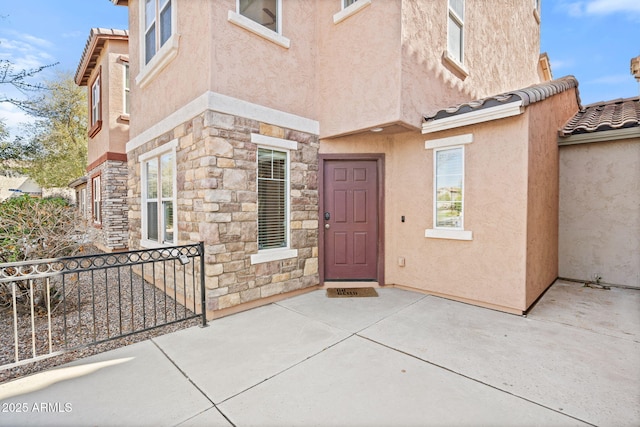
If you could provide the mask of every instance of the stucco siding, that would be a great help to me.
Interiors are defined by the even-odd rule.
[[[417,132],[409,132],[388,137],[380,136],[353,136],[321,141],[321,152],[326,153],[385,153],[385,284],[399,285],[513,311],[523,310],[526,272],[527,154],[527,134],[526,121],[521,116],[424,136]],[[473,142],[465,146],[465,229],[473,232],[472,241],[426,238],[424,230],[433,228],[433,150],[425,150],[425,140],[448,137],[468,133],[473,133]],[[405,267],[398,265],[399,258],[404,259]]]
[[[469,73],[466,77],[442,57],[447,48],[447,2],[433,1],[422,2],[404,1],[402,5],[402,62],[401,121],[420,127],[421,115],[474,99],[479,99],[496,94],[525,87],[539,82],[537,67],[539,56],[539,25],[533,14],[533,2],[501,2],[499,8],[492,2],[466,2],[464,22],[464,54],[463,65]]]
[[[372,1],[370,5],[344,21],[334,24],[331,18],[339,9],[340,1],[317,1],[318,13],[317,17],[319,36],[318,45],[319,87],[317,100],[319,109],[319,119],[321,123],[321,137],[338,135],[398,121],[400,116],[401,82],[401,0],[386,0],[384,1]]]
[[[206,91],[210,84],[209,74],[212,52],[212,10],[217,3],[204,0],[182,1],[172,2],[177,21],[173,40],[177,45],[176,57],[171,60],[155,75],[149,78],[151,67],[144,65],[144,59],[141,55],[141,37],[140,10],[141,0],[131,0],[128,5],[129,13],[129,54],[131,62],[131,75],[132,95],[130,136],[132,138],[144,131]]]
[[[577,99],[575,89],[571,89],[541,102],[530,105],[526,112],[529,123],[528,171],[527,204],[527,274],[526,297],[523,308],[527,309],[558,276],[558,203],[559,194],[557,130],[578,110]]]
[[[120,119],[124,109],[124,66],[121,57],[127,56],[127,42],[122,40],[107,40],[97,64],[92,71],[87,85],[88,101],[91,102],[91,88],[96,79],[100,74],[101,96],[102,107],[101,112],[102,128],[88,141],[87,162],[90,165],[107,153],[124,153],[129,134],[129,123]],[[87,105],[90,112],[92,105]]]
[[[594,281],[598,275],[603,283],[640,287],[640,138],[564,146],[560,147],[559,277],[583,281]]]

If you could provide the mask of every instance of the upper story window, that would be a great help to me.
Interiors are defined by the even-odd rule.
[[[280,33],[280,18],[281,0],[237,0],[237,9],[238,13],[277,33]]]
[[[334,24],[337,24],[341,22],[363,10],[370,5],[372,0],[340,0],[342,8],[340,11],[334,14],[333,19]]]
[[[236,0],[236,11],[229,10],[228,17],[228,21],[256,35],[287,49],[290,47],[290,40],[282,35],[282,0]]]
[[[460,64],[463,64],[464,30],[464,0],[449,0],[448,15],[448,44],[447,46],[449,55]]]
[[[145,0],[144,19],[145,26],[144,33],[145,64],[148,64],[164,44],[168,41],[172,34],[172,0]]]
[[[124,81],[123,88],[124,86],[123,92],[124,90],[123,97],[123,113],[128,115],[130,112],[130,68],[128,62],[123,62],[124,72]]]
[[[100,115],[101,109],[101,91],[100,76],[98,76],[92,85],[91,92],[91,126],[93,126],[101,119]]]
[[[101,69],[99,68],[97,76],[91,86],[90,99],[89,101],[90,105],[90,111],[89,124],[90,122],[89,135],[90,138],[96,135],[100,131],[102,122],[102,114],[101,85]]]
[[[175,0],[140,0],[139,5],[139,26],[142,37],[140,37],[140,68],[139,73],[135,78],[136,87],[143,88],[150,82],[177,56],[179,47],[179,34],[177,34],[177,13],[178,5]]]

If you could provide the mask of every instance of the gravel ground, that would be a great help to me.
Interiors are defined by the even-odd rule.
[[[194,313],[181,305],[161,290],[143,280],[128,267],[121,268],[95,274],[83,273],[75,281],[67,280],[65,284],[65,297],[52,309],[51,324],[52,352],[65,351],[62,354],[0,371],[0,383],[51,368],[84,357],[120,347],[199,324],[201,320],[197,318],[166,325],[170,322],[190,317]],[[0,365],[15,362],[13,310],[0,308]],[[20,360],[32,357],[32,327],[29,312],[18,317],[19,351]],[[45,309],[35,315],[35,343],[37,356],[49,353],[48,320]],[[127,336],[96,344],[91,344],[122,335]],[[137,332],[150,327],[155,329]]]

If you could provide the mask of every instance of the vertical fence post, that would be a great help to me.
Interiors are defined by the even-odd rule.
[[[199,244],[200,262],[200,281],[201,303],[201,309],[202,323],[201,327],[207,327],[206,306],[205,283],[205,255],[204,242],[200,240]]]

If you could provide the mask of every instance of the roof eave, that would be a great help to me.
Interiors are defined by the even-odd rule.
[[[629,127],[631,128],[616,129],[604,131],[598,131],[586,133],[569,135],[565,136],[561,135],[558,136],[558,145],[560,146],[609,141],[619,140],[623,139],[640,138],[640,127]]]
[[[100,33],[96,30],[92,29],[85,49],[74,78],[75,81],[78,86],[85,86],[93,69],[91,62],[92,58],[99,56],[104,45],[107,40],[128,40],[128,34],[104,34]]]
[[[432,133],[474,124],[510,117],[522,114],[524,111],[523,100],[504,104],[456,115],[451,116],[435,120],[424,122],[422,126],[422,134]]]

